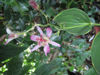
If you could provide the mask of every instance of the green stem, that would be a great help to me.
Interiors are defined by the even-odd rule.
[[[41,24],[36,24],[31,28],[27,30],[28,31],[18,33],[18,35],[23,35],[28,33],[29,31],[34,30],[35,27],[38,26],[43,27],[52,26],[59,31],[64,30],[62,29],[61,29],[58,27],[54,25],[50,24],[43,25]]]
[[[44,25],[40,24],[37,24],[37,26],[44,27],[51,26],[48,24]]]
[[[26,31],[25,33],[28,33],[29,31],[34,30],[35,26],[33,26],[33,27]]]
[[[30,31],[35,29],[34,28],[37,26],[40,26],[45,27],[50,25],[45,25],[37,24],[35,25],[31,28],[24,32],[20,33],[17,34],[23,35],[21,34],[26,34]]]
[[[39,11],[45,18],[48,24],[48,19],[46,14],[40,9]]]
[[[71,0],[68,4],[67,8],[70,8],[71,4],[72,4],[73,0]]]
[[[28,33],[29,31],[34,30],[34,29],[36,25],[33,26],[33,27],[24,32],[17,33],[20,35],[23,35]]]
[[[100,24],[96,24],[95,22],[94,26],[100,26]]]
[[[41,24],[37,24],[37,26],[44,27],[52,26],[53,27],[59,31],[64,29],[61,29],[58,27],[54,25],[50,24],[43,25]]]
[[[50,25],[48,25],[37,24],[35,25],[31,28],[25,32],[23,33],[28,33],[29,31],[34,30],[35,27],[37,26],[46,27]]]

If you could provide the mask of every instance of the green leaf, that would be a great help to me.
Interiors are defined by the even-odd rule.
[[[0,45],[0,62],[1,62],[9,58],[13,57],[17,55],[26,49],[25,47],[21,47],[13,45],[7,44],[9,45]]]
[[[0,20],[3,20],[5,18],[1,16],[0,15]]]
[[[19,75],[25,75],[32,66],[33,65],[28,64],[23,67],[22,68],[22,69]]]
[[[41,75],[39,74],[44,75],[50,75],[51,73],[55,73],[60,66],[61,62],[62,61],[55,59],[57,60],[54,60],[48,64],[43,64],[38,67],[34,73],[37,75]],[[33,73],[33,75],[34,75],[34,74]]]
[[[95,68],[98,74],[100,75],[100,33],[98,33],[93,41],[91,51],[92,49],[92,61]]]
[[[52,8],[48,8],[46,11],[46,13],[48,17],[55,16],[55,10]]]
[[[6,33],[4,28],[6,27],[1,23],[0,26],[0,37]]]
[[[23,54],[21,52],[21,54],[17,56],[10,60],[11,61],[7,63],[7,67],[8,69],[5,73],[5,75],[19,75],[22,68],[23,58]]]
[[[94,68],[89,69],[87,72],[86,71],[84,75],[97,75],[96,70],[95,72]]]
[[[58,23],[62,28],[63,29],[69,32],[70,33],[74,34],[75,35],[80,35],[88,33],[92,28],[92,24],[87,14],[83,11],[79,9],[73,8],[72,9],[68,9],[63,11],[57,15],[54,19],[54,21]]]
[[[23,11],[28,11],[28,10],[27,6],[23,3],[19,3],[20,7],[20,10]]]

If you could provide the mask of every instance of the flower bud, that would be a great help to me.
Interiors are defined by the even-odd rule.
[[[32,7],[33,8],[36,10],[38,10],[38,6],[36,2],[33,0],[29,0],[29,3]]]

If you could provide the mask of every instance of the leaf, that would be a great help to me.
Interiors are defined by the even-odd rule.
[[[0,22],[1,23],[0,26],[0,37],[6,33],[5,28],[4,30],[5,27],[2,23],[4,22]]]
[[[28,10],[27,6],[23,3],[19,3],[20,7],[20,10],[23,11],[28,11]]]
[[[85,52],[80,53],[82,52],[78,53],[80,55],[78,56],[77,56],[75,60],[76,60],[76,66],[80,66],[83,65],[87,57],[88,58],[90,54],[90,52],[88,51],[83,51]]]
[[[41,75],[39,74],[44,75],[50,75],[51,73],[55,73],[58,68],[59,68],[61,63],[60,60],[56,60],[58,59],[54,60],[48,64],[43,64],[37,68],[35,72],[33,72],[37,75]],[[33,73],[33,75],[34,75],[34,74]]]
[[[23,58],[23,54],[21,52],[21,54],[17,56],[10,60],[11,61],[7,63],[7,67],[8,69],[5,73],[4,75],[19,75],[22,68]]]
[[[100,75],[100,57],[99,59],[100,55],[100,33],[98,33],[93,41],[91,51],[92,49],[92,59],[93,65],[99,75]]]
[[[27,74],[28,70],[33,66],[29,64],[25,65],[24,68],[23,66],[19,75],[23,75]]]
[[[0,62],[1,62],[9,58],[13,57],[17,55],[26,49],[26,47],[21,47],[13,45],[7,44],[9,45],[0,45]]]
[[[80,9],[72,8],[73,9],[68,9],[63,11],[57,15],[54,19],[55,23],[56,22],[61,26],[63,27],[61,28],[69,32],[70,33],[74,34],[75,35],[80,35],[88,33],[92,28],[92,24],[87,14],[81,10]]]
[[[3,20],[5,18],[1,16],[0,15],[0,20]]]
[[[95,72],[94,68],[92,68],[88,70],[84,75],[97,75],[96,70]]]
[[[47,16],[50,17],[55,16],[55,12],[53,8],[48,8],[46,11]]]

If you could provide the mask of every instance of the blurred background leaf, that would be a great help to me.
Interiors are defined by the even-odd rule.
[[[37,75],[41,75],[39,74],[44,75],[49,75],[56,72],[60,67],[61,63],[62,62],[58,59],[56,59],[47,64],[42,64],[36,69],[34,73]],[[34,74],[33,73],[33,75],[34,75]]]
[[[19,55],[11,59],[10,62],[7,63],[7,67],[8,69],[5,73],[4,75],[20,75],[20,72],[22,68],[23,58],[23,53],[20,53]]]
[[[26,49],[26,47],[22,47],[13,45],[0,45],[0,62],[1,62],[7,59],[15,56],[22,52]]]

